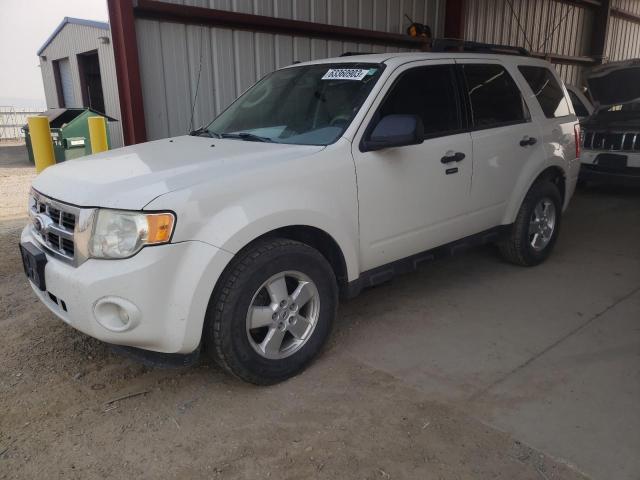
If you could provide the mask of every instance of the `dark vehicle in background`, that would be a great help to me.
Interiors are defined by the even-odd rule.
[[[640,185],[640,58],[621,62],[613,62],[594,68],[589,75],[587,81],[590,94],[594,102],[594,113],[582,121],[582,142],[580,182],[612,183],[630,185]]]

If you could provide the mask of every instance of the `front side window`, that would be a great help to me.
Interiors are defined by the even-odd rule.
[[[456,90],[454,71],[452,65],[437,65],[433,66],[414,68],[403,73],[387,95],[378,113],[378,118],[393,114],[417,115],[423,122],[425,136],[432,137],[441,135],[458,130],[462,128]]]
[[[528,115],[521,93],[514,80],[504,67],[494,64],[465,64],[463,67],[474,126],[479,129],[490,128],[527,121]]]
[[[205,128],[204,132],[218,137],[254,141],[309,145],[327,145],[336,141],[349,125],[378,79],[384,67],[380,64],[322,64],[287,68],[273,72],[253,86]]]
[[[566,116],[571,114],[569,106],[561,86],[558,82],[553,74],[548,68],[533,66],[519,66],[518,68],[530,87],[537,99],[543,111],[544,115],[548,118],[554,118]]]

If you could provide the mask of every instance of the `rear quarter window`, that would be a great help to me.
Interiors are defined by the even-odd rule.
[[[561,86],[553,74],[548,68],[535,66],[521,66],[517,67],[533,92],[544,114],[548,118],[554,118],[563,117],[571,114],[570,108]]]
[[[573,106],[575,112],[578,117],[585,117],[589,116],[588,108],[583,104],[580,100],[576,94],[570,90],[568,90],[569,96]]]

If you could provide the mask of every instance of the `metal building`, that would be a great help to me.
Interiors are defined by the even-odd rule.
[[[151,139],[183,134],[193,125],[199,126],[215,117],[246,89],[267,73],[295,62],[338,56],[345,52],[375,52],[398,51],[398,46],[389,42],[376,43],[315,38],[302,32],[281,35],[272,33],[186,24],[190,19],[184,15],[181,19],[186,23],[178,23],[155,18],[148,12],[135,21],[147,136]],[[438,26],[441,17],[439,6],[443,3],[436,0],[420,0],[406,3],[405,9],[393,8],[393,1],[363,2],[358,0],[301,2],[262,0],[258,2],[248,1],[213,1],[210,6],[237,12],[363,29],[402,34],[409,22],[404,15],[419,22]]]
[[[39,57],[47,108],[86,107],[102,112],[115,119],[120,120],[120,101],[118,93],[114,55],[109,23],[100,22],[66,17],[37,52]],[[113,148],[123,146],[122,128],[121,121],[107,123]]]
[[[469,0],[464,2],[464,39],[524,47],[536,55],[548,59],[555,64],[565,83],[581,86],[585,70],[603,62],[640,57],[640,0]]]
[[[185,133],[213,118],[235,98],[264,74],[293,62],[339,55],[345,52],[378,52],[423,49],[423,42],[404,33],[412,20],[429,25],[434,37],[446,37],[523,47],[536,56],[547,59],[556,65],[565,83],[582,85],[585,70],[603,62],[640,56],[640,0],[108,0],[114,47],[125,143],[130,144]]]
[[[119,77],[124,84],[120,88],[130,96],[124,101],[131,101],[131,118],[123,108],[123,115],[131,133],[130,137],[125,127],[125,142],[131,142],[183,134],[193,125],[198,126],[212,119],[246,89],[266,73],[294,62],[339,55],[345,52],[373,52],[396,51],[400,48],[419,48],[419,43],[403,34],[411,20],[429,24],[440,34],[443,15],[444,0],[415,0],[399,3],[395,0],[194,0],[190,1],[172,0],[168,2],[117,0],[108,2],[114,37],[122,38],[123,59],[118,64],[127,72]],[[116,39],[114,47],[121,48]],[[139,118],[139,112],[144,112],[143,118]]]

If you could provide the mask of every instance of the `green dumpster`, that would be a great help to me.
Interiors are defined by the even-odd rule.
[[[115,121],[114,119],[91,109],[85,108],[64,108],[60,109],[50,109],[40,114],[48,117],[54,149],[54,155],[57,163],[70,159],[78,158],[87,155],[91,155],[91,148],[88,124],[88,118],[92,116],[103,116],[109,121]],[[25,138],[29,159],[34,164],[34,159],[28,125],[21,127],[25,134]],[[110,149],[110,142],[109,131],[107,128],[107,143]]]

